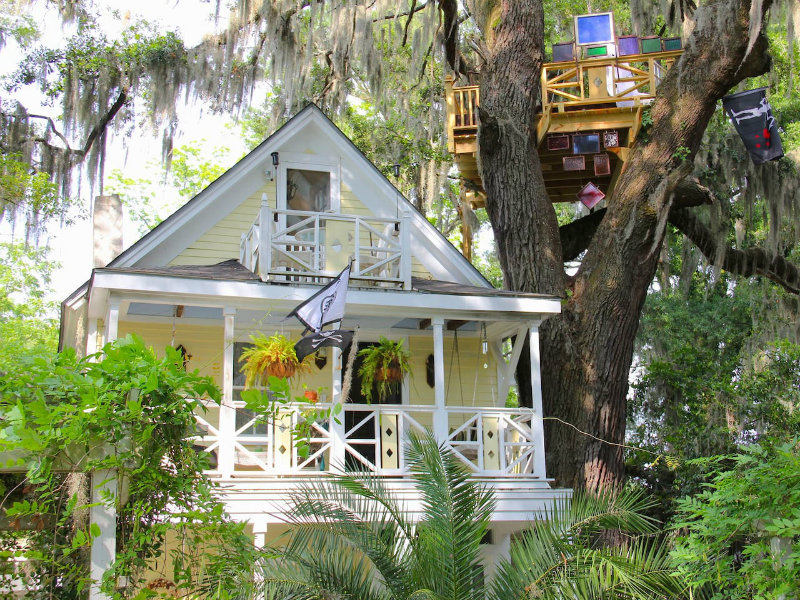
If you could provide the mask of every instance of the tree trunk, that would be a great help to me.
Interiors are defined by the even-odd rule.
[[[675,188],[691,170],[691,162],[719,98],[742,79],[764,72],[769,67],[765,40],[760,34],[748,55],[751,0],[723,0],[702,6],[696,13],[697,26],[684,53],[661,84],[651,112],[654,123],[645,142],[639,140],[632,151],[572,285],[567,289],[556,217],[545,191],[536,148],[535,128],[542,54],[543,20],[540,0],[504,0],[491,32],[486,65],[482,68],[480,121],[478,134],[480,170],[487,195],[487,206],[508,288],[522,291],[548,293],[568,297],[562,313],[546,321],[541,330],[542,379],[545,416],[548,475],[555,478],[558,485],[595,491],[620,485],[623,478],[623,452],[629,372],[638,323],[649,285],[654,276]]]

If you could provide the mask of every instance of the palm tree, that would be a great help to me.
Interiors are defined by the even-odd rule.
[[[366,473],[339,474],[307,486],[292,498],[291,527],[282,544],[267,551],[255,570],[256,579],[241,587],[242,593],[275,599],[438,600],[633,598],[676,598],[679,591],[660,545],[643,536],[656,532],[656,525],[641,513],[647,505],[640,494],[631,493],[593,498],[578,496],[559,505],[511,544],[511,560],[500,564],[494,582],[485,583],[480,558],[480,544],[488,530],[494,503],[492,492],[474,480],[452,451],[438,447],[432,436],[411,436],[407,451],[417,498],[422,502],[415,508],[380,478]],[[598,534],[611,528],[630,535],[614,548],[603,547]]]

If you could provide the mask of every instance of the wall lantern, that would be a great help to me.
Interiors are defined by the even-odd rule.
[[[279,154],[277,151],[271,153],[272,162],[273,166],[277,167],[279,164]]]
[[[400,174],[400,165],[398,164],[393,164],[392,166],[394,178],[398,178]]]

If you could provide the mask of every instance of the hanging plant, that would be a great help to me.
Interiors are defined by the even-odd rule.
[[[268,337],[260,334],[251,337],[253,344],[242,352],[240,360],[244,363],[242,371],[245,375],[245,387],[249,388],[255,385],[266,385],[270,376],[285,379],[289,379],[300,373],[310,372],[310,365],[307,360],[298,361],[294,348],[295,342],[278,333]]]
[[[361,392],[368,402],[372,401],[373,393],[377,383],[377,393],[380,400],[385,399],[390,392],[395,390],[406,374],[410,372],[410,353],[403,346],[403,341],[393,341],[381,336],[378,343],[367,347],[359,351],[358,356],[363,360],[358,372],[361,379]]]

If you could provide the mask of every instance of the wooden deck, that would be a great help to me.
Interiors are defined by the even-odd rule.
[[[577,192],[590,180],[604,192],[607,200],[613,197],[614,184],[641,126],[643,110],[654,100],[657,86],[683,50],[624,56],[582,59],[575,61],[543,64],[541,80],[542,109],[537,116],[537,139],[544,180],[550,199],[554,202],[575,202]],[[468,182],[465,196],[474,207],[484,206],[486,199],[476,161],[477,108],[480,103],[478,86],[454,87],[452,80],[448,80],[446,90],[448,125],[448,146],[463,179]],[[572,149],[548,150],[547,137],[552,134],[572,134],[577,133],[600,133],[600,154],[608,154],[610,169],[609,175],[595,175],[593,153],[585,154],[586,169],[577,171],[564,171],[563,157],[573,156]],[[603,133],[617,132],[618,147],[607,147],[603,142]]]

